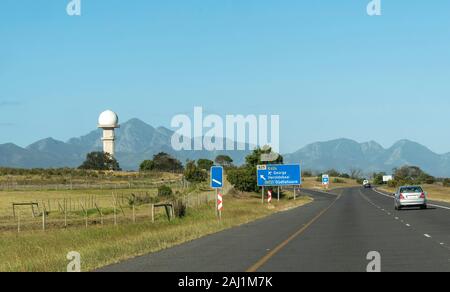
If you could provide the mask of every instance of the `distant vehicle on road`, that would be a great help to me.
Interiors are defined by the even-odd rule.
[[[422,187],[418,186],[403,186],[398,188],[397,192],[394,194],[395,200],[395,209],[400,210],[404,207],[419,207],[422,209],[427,209],[427,194]]]
[[[369,180],[364,180],[363,183],[363,187],[366,188],[371,188],[371,184]]]

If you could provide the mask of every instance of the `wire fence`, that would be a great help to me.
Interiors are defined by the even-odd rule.
[[[52,191],[87,190],[91,189],[104,190],[133,189],[140,189],[153,188],[158,187],[162,185],[168,185],[172,186],[176,185],[185,186],[188,182],[181,180],[168,180],[154,181],[148,182],[150,181],[142,181],[114,182],[103,182],[105,183],[91,182],[87,181],[83,183],[50,184],[25,184],[17,182],[11,181],[0,184],[0,191]]]
[[[12,204],[11,213],[0,216],[0,231],[15,231],[19,232],[35,230],[42,230],[76,228],[87,228],[94,226],[118,225],[151,222],[170,221],[177,215],[176,209],[180,203],[188,210],[215,203],[216,197],[215,191],[209,190],[201,190],[186,194],[180,194],[176,197],[169,200],[153,196],[146,192],[129,194],[113,192],[110,196],[100,195],[91,195],[75,198],[68,197],[34,201],[27,203]],[[136,198],[142,202],[137,204]]]

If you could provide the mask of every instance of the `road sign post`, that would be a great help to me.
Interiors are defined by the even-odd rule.
[[[211,181],[210,184],[211,188],[216,189],[215,204],[216,215],[220,218],[221,218],[221,208],[219,211],[219,196],[220,198],[222,203],[223,199],[221,194],[219,190],[224,188],[223,187],[223,175],[224,171],[222,166],[212,166],[210,172],[210,177]]]
[[[322,185],[327,189],[328,189],[330,181],[329,179],[329,175],[327,174],[323,174],[322,177]]]
[[[265,194],[264,196],[265,192],[265,189],[263,185],[262,190],[262,204],[264,204]]]
[[[218,205],[217,209],[219,220],[221,220],[223,207],[223,197],[221,193],[219,191],[217,194],[217,205]]]

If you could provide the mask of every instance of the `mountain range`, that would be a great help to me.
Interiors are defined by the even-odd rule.
[[[310,144],[295,152],[283,155],[287,163],[301,163],[304,169],[323,171],[333,168],[339,171],[347,172],[352,169],[360,169],[367,173],[379,171],[391,172],[393,168],[405,165],[412,165],[419,166],[432,175],[442,177],[450,177],[450,153],[441,155],[433,152],[424,146],[408,140],[402,140],[396,143],[391,147],[386,149],[374,141],[361,143],[348,139],[338,139],[330,141]],[[121,128],[117,129],[116,156],[122,168],[126,170],[135,170],[143,160],[152,158],[155,153],[166,152],[176,157],[183,162],[189,159],[207,158],[213,160],[217,155],[224,154],[231,156],[237,165],[242,164],[250,151],[176,151],[172,149],[171,144],[172,131],[163,127],[155,128],[138,119],[131,119],[121,125]],[[67,167],[76,167],[80,165],[88,152],[102,150],[102,144],[101,140],[102,130],[97,129],[84,136],[73,138],[65,142],[49,138],[38,141],[24,148],[11,143],[0,145],[0,166],[9,167],[32,168]]]

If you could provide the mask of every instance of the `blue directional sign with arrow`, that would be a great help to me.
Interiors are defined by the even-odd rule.
[[[258,186],[286,186],[301,185],[301,167],[299,164],[291,165],[283,165],[259,165],[257,168],[257,174]]]
[[[219,166],[213,166],[211,169],[210,178],[211,176],[211,188],[218,189],[224,188],[223,187],[223,167]]]
[[[329,175],[325,174],[323,175],[322,176],[322,184],[325,185],[329,185],[330,180],[329,179]]]

